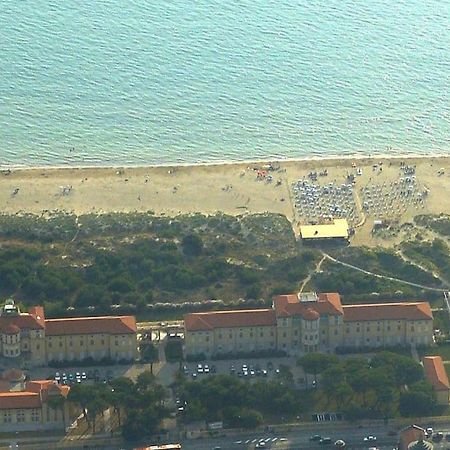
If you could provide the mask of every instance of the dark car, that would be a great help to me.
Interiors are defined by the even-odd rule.
[[[320,441],[322,439],[320,435],[316,434],[314,435],[312,435],[309,439],[309,440],[314,442],[315,441]]]
[[[325,438],[321,438],[319,442],[320,445],[331,445],[332,443],[332,441],[330,437],[323,437]]]
[[[436,433],[432,436],[432,440],[435,442],[439,442],[442,441],[444,436],[442,432],[438,432]]]

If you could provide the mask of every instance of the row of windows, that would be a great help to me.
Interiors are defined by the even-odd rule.
[[[25,410],[17,410],[15,413],[15,421],[18,423],[22,423],[26,422],[26,414]],[[2,417],[4,423],[12,423],[13,419],[13,413],[10,411],[4,411]],[[38,410],[33,409],[31,412],[31,420],[34,422],[38,422],[40,419],[40,411]]]
[[[5,356],[18,356],[20,354],[20,350],[18,349],[14,349],[10,350],[8,349],[4,349],[3,352]]]
[[[412,332],[416,331],[414,325],[411,325],[410,330]],[[402,326],[398,324],[397,328],[398,332],[402,330]],[[361,332],[361,327],[357,326],[356,328],[356,332]],[[391,327],[389,324],[386,328],[387,331],[391,331]],[[372,328],[368,327],[366,328],[366,332],[370,332]],[[375,331],[379,332],[381,331],[381,327],[377,327]],[[417,331],[422,331],[422,329],[419,325],[417,328]],[[346,331],[347,335],[350,331],[350,330],[347,326]]]
[[[95,345],[95,344],[94,340],[90,340],[89,344],[91,345]],[[70,340],[68,344],[70,348],[71,347],[73,346],[73,342],[71,341]],[[64,345],[63,342],[59,342],[59,346],[61,349]],[[52,348],[52,342],[48,342],[48,348]],[[105,341],[103,338],[101,341],[101,345],[105,345]],[[80,346],[83,346],[85,342],[81,341],[80,341]],[[119,345],[117,340],[115,344],[118,345]]]

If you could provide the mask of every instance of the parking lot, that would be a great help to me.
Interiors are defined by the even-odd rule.
[[[46,378],[51,378],[60,384],[65,385],[69,385],[93,382],[102,382],[106,383],[110,381],[114,378],[114,371],[111,369],[101,370],[97,368],[95,369],[91,369],[63,370],[58,370]]]
[[[268,379],[272,379],[278,377],[282,377],[286,367],[292,374],[294,384],[304,387],[314,387],[314,378],[310,375],[305,374],[302,368],[297,366],[295,358],[272,358],[250,359],[245,359],[218,361],[206,361],[185,363],[182,368],[183,372],[192,379],[201,379],[214,374],[227,374],[235,376],[243,380]]]

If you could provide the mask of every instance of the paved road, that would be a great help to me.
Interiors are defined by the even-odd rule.
[[[219,446],[221,450],[253,450],[259,442],[264,441],[266,446],[264,448],[272,450],[306,450],[333,449],[333,445],[325,446],[309,441],[310,433],[303,431],[295,431],[283,434],[269,434],[255,433],[244,434],[237,437],[225,437],[213,439],[194,440],[190,440],[183,442],[183,450],[211,450]],[[330,430],[326,434],[322,432],[322,436],[330,437],[333,442],[339,439],[343,439],[347,444],[347,449],[360,450],[367,450],[375,445],[378,450],[391,450],[396,448],[398,436],[389,436],[386,429],[380,427],[370,430],[372,431],[358,429],[339,431],[336,429]],[[450,441],[446,441],[444,437],[443,442],[434,444],[434,450],[445,450],[450,449]],[[364,438],[368,433],[372,433],[377,437],[377,441],[373,444],[364,443]],[[450,433],[450,429],[446,430],[439,430],[445,433]]]

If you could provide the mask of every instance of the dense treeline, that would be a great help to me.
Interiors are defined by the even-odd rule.
[[[97,383],[91,385],[79,384],[72,386],[67,400],[77,405],[83,412],[84,418],[96,433],[96,423],[99,415],[108,408],[112,407],[117,415],[119,426],[123,437],[130,441],[137,441],[145,437],[155,434],[160,428],[162,419],[169,416],[170,411],[166,404],[168,393],[164,387],[157,383],[155,377],[149,372],[142,372],[137,378],[135,382],[128,378],[123,377],[112,380],[109,384]]]
[[[180,317],[185,312],[208,308],[253,307],[269,305],[273,295],[296,291],[299,285],[315,267],[320,257],[320,250],[304,247],[296,241],[290,224],[285,217],[273,214],[236,217],[218,215],[209,217],[196,215],[173,218],[157,217],[150,213],[141,213],[73,216],[69,214],[58,214],[47,217],[0,215],[0,239],[4,240],[0,249],[0,293],[2,297],[13,296],[25,305],[43,303],[49,316],[116,313],[134,313],[141,317],[146,314],[162,318]],[[377,301],[371,294],[384,299],[433,299],[433,294],[410,286],[381,279],[325,261],[320,272],[313,276],[307,288],[322,291],[339,291],[345,302]],[[430,273],[404,261],[400,256],[390,251],[348,247],[338,248],[327,247],[326,251],[343,260],[376,273],[390,275],[431,286],[439,286],[440,281]],[[450,262],[447,245],[439,240],[432,243],[415,243],[404,245],[404,254],[423,263],[424,268],[450,274]],[[198,302],[217,298],[224,301],[206,305]],[[176,305],[184,302],[183,307],[177,310],[167,308],[167,303]]]
[[[202,420],[210,421],[223,421],[225,426],[252,428],[264,423],[293,420],[300,416],[308,421],[310,413],[321,411],[334,411],[342,413],[347,420],[374,419],[404,416],[426,416],[437,412],[436,399],[432,387],[424,378],[422,366],[409,357],[387,352],[377,353],[371,360],[360,357],[341,359],[334,355],[310,354],[300,359],[298,363],[304,368],[305,372],[314,375],[315,379],[314,387],[307,390],[295,386],[290,368],[285,366],[274,379],[257,379],[253,381],[243,380],[231,375],[223,375],[211,376],[203,380],[193,381],[183,378],[178,382],[177,394],[185,406],[181,419],[186,422]]]
[[[334,355],[314,354],[307,355],[300,359],[299,363],[306,372],[320,378],[317,386],[315,398],[316,403],[329,410],[337,410],[344,413],[348,420],[354,420],[368,418],[385,418],[399,416],[423,416],[433,414],[436,410],[436,399],[431,385],[424,380],[423,367],[412,358],[388,352],[382,352],[377,354],[370,360],[360,357],[354,357],[341,360]]]
[[[312,251],[303,249],[296,244],[290,224],[281,216],[273,215],[237,218],[225,216],[208,217],[190,216],[175,219],[157,218],[148,214],[92,216],[80,216],[75,227],[73,216],[65,215],[50,218],[12,217],[0,216],[0,237],[27,239],[10,241],[0,249],[1,296],[13,295],[26,305],[38,303],[44,304],[49,316],[83,313],[105,313],[118,310],[142,313],[148,305],[170,302],[192,301],[219,298],[226,300],[270,298],[274,293],[294,291],[299,281],[305,277],[316,256]]]
[[[178,392],[180,397],[186,404],[183,420],[189,422],[200,420],[215,421],[223,421],[226,427],[247,428],[253,428],[267,421],[271,422],[283,419],[290,420],[305,409],[305,401],[296,389],[287,383],[285,377],[275,381],[261,380],[251,383],[230,375],[218,375],[209,377],[201,381],[190,381],[184,380],[179,387]]]

